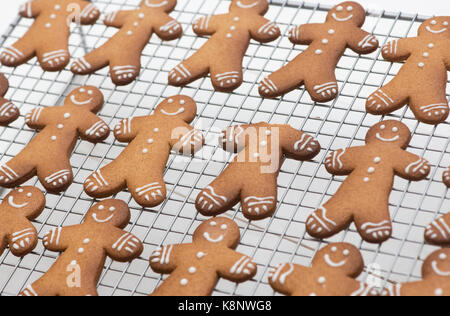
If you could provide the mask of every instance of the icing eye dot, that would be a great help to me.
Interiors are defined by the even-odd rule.
[[[172,99],[168,99],[168,103],[171,104],[175,101]]]
[[[395,133],[396,133],[400,130],[396,127],[394,127],[393,129],[392,127],[392,131]]]
[[[213,221],[210,223],[210,226],[214,226],[213,227],[217,226],[217,222]]]
[[[436,22],[438,21],[435,20],[431,21],[432,26],[433,25],[436,25],[438,23]]]
[[[344,10],[343,6],[338,6],[336,9],[336,11],[340,12]]]
[[[101,205],[97,208],[100,210],[104,210],[105,207],[102,205]]]
[[[180,104],[183,105],[185,104],[185,100],[180,100]]]
[[[385,125],[381,125],[380,128],[382,130],[383,130],[387,127]]]
[[[83,88],[82,87],[79,91],[82,93],[85,93],[87,91]]]
[[[229,227],[225,224],[223,224],[221,227],[222,230],[225,230]]]
[[[347,11],[351,12],[352,10],[353,12],[353,6],[348,6],[347,9]]]
[[[87,94],[88,92],[88,95],[93,95],[93,91],[92,90],[88,90]]]
[[[25,191],[23,189],[19,189],[18,191],[19,193],[23,193]]]
[[[442,260],[446,260],[447,259],[447,255],[443,253],[439,255],[439,259]]]
[[[115,207],[111,207],[110,206],[109,211],[114,212],[116,210]]]
[[[333,253],[337,252],[337,247],[332,247],[331,250]]]
[[[449,24],[450,23],[446,21],[444,22],[443,23],[444,26],[448,26]]]
[[[345,256],[349,256],[350,252],[348,249],[347,249],[343,251],[343,255]]]
[[[32,197],[32,193],[28,193],[27,196],[28,197],[30,197],[28,198]]]

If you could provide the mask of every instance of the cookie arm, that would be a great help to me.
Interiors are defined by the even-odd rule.
[[[21,257],[31,252],[36,246],[38,242],[38,237],[37,232],[34,226],[25,218],[17,219],[12,230],[8,236],[9,247],[12,253],[16,256]]]
[[[154,27],[155,32],[161,39],[166,40],[172,40],[178,38],[182,35],[183,31],[181,24],[178,22],[173,18],[168,15],[166,15],[158,19],[158,20]]]
[[[214,34],[220,27],[220,26],[224,21],[227,17],[227,15],[215,15],[211,16],[212,15],[208,16],[202,17],[196,20],[193,25],[193,30],[198,36],[210,35]]]
[[[280,140],[283,149],[283,153],[288,157],[292,159],[301,160],[307,160],[311,159],[317,155],[320,151],[321,147],[318,141],[313,137],[301,131],[295,129],[290,126],[287,130],[283,130]]]
[[[336,151],[330,153],[330,155],[326,158],[325,162],[325,166],[327,170],[330,174],[337,175],[349,175],[356,167],[363,150],[363,147],[352,147],[345,149],[340,149]]]
[[[41,10],[41,1],[37,0],[33,1],[29,1],[25,3],[20,6],[19,11],[20,16],[27,18],[35,18],[40,14]]]
[[[76,226],[70,226],[68,227],[61,227],[52,229],[48,233],[44,235],[43,240],[43,244],[46,249],[50,251],[57,252],[62,252],[66,250],[70,245],[72,236],[76,234],[77,230]]]
[[[415,181],[419,181],[427,178],[431,170],[430,165],[428,161],[416,155],[406,151],[400,150],[394,163],[395,174],[407,180]]]
[[[143,244],[137,237],[132,234],[120,229],[115,229],[109,232],[108,241],[105,247],[105,250],[108,256],[112,258],[113,260],[121,262],[126,262],[135,259],[140,256],[143,251]]]
[[[50,123],[50,118],[53,111],[53,109],[49,108],[37,107],[29,112],[25,117],[25,121],[28,126],[32,129],[40,130],[44,128],[45,128],[46,125]]]
[[[177,267],[178,263],[178,254],[183,253],[183,249],[187,246],[183,245],[170,245],[166,246],[160,247],[153,252],[149,260],[150,261],[150,265],[153,271],[157,273],[165,274],[169,274],[174,271]]]
[[[251,125],[238,125],[234,126],[230,126],[227,130],[223,131],[219,141],[225,151],[232,153],[237,153],[241,151],[245,146],[246,141],[246,137],[252,127]],[[254,134],[254,137],[258,137],[258,129],[254,128],[250,133]]]
[[[83,25],[87,25],[92,24],[96,22],[100,16],[100,12],[98,8],[92,3],[90,1],[80,0],[76,0],[76,2],[80,7],[80,12],[78,17],[74,17],[74,22],[77,22],[77,18],[79,18],[79,22]]]
[[[125,23],[133,11],[115,11],[109,13],[105,16],[104,21],[103,21],[105,25],[110,27],[121,28]]]
[[[383,46],[382,51],[383,58],[388,61],[394,62],[398,62],[406,60],[410,56],[414,49],[416,45],[417,39],[415,38],[406,38],[392,41]]]
[[[100,142],[104,140],[109,136],[110,130],[107,124],[96,115],[89,112],[83,120],[78,128],[80,133],[81,138],[90,142],[95,143]]]
[[[230,249],[227,250],[223,256],[220,257],[220,261],[217,262],[218,266],[218,270],[217,271],[220,276],[221,277],[234,282],[241,282],[246,281],[252,279],[256,275],[257,269],[257,265],[247,256]]]
[[[368,54],[374,52],[379,46],[379,42],[375,36],[359,28],[355,28],[353,32],[349,36],[349,38],[347,43],[350,49],[354,51],[359,54]]]
[[[120,142],[130,142],[138,135],[140,128],[141,124],[145,124],[146,118],[144,117],[131,117],[133,118],[128,118],[123,120],[118,124],[115,126],[114,131],[114,135],[116,139]]]
[[[199,131],[195,129],[190,125],[186,124],[186,125],[174,129],[171,136],[170,145],[173,151],[188,156],[193,155],[203,147],[205,140],[203,134]]]
[[[279,27],[273,22],[263,17],[259,17],[256,21],[252,21],[252,25],[250,29],[250,34],[252,38],[259,42],[264,43],[270,42],[278,38],[281,34]]]
[[[292,28],[289,33],[289,37],[290,41],[294,44],[305,45],[309,45],[315,40],[317,36],[316,33],[320,32],[320,28],[322,28],[322,24],[307,24],[299,26]]]

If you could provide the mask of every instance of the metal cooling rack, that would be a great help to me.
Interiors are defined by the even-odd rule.
[[[202,45],[208,39],[197,37],[190,26],[198,16],[228,12],[229,0],[179,0],[176,10],[171,15],[183,24],[186,33],[181,39],[163,43],[155,35],[145,49],[142,59],[143,69],[139,80],[125,87],[114,87],[105,69],[87,77],[75,77],[67,69],[59,73],[44,73],[35,60],[16,68],[0,68],[10,80],[11,88],[7,96],[20,107],[23,116],[35,105],[48,106],[59,105],[72,89],[88,83],[99,87],[105,95],[105,106],[99,115],[112,127],[122,119],[131,116],[148,115],[163,98],[182,93],[193,97],[198,103],[198,115],[194,125],[207,135],[207,146],[192,159],[171,156],[164,176],[168,185],[168,199],[156,209],[141,209],[126,191],[115,196],[129,203],[133,218],[127,229],[145,242],[145,250],[141,257],[129,264],[107,261],[99,283],[99,295],[148,295],[163,279],[150,269],[148,262],[151,252],[161,244],[190,242],[193,232],[203,219],[195,210],[194,201],[200,190],[222,171],[231,157],[217,146],[218,132],[232,124],[256,122],[285,123],[316,136],[324,149],[312,162],[285,161],[279,179],[279,207],[273,218],[250,223],[246,220],[238,207],[226,214],[238,222],[243,237],[237,250],[253,257],[258,266],[258,275],[251,281],[238,285],[221,279],[213,295],[275,295],[267,281],[269,268],[288,261],[309,265],[314,254],[327,243],[345,241],[360,247],[366,263],[366,270],[360,278],[383,285],[387,282],[405,282],[419,279],[423,259],[437,248],[424,244],[423,229],[440,214],[450,210],[450,195],[441,180],[442,171],[450,164],[449,125],[445,123],[436,127],[418,123],[409,109],[404,108],[389,116],[407,123],[414,135],[409,150],[423,156],[433,164],[433,171],[428,181],[413,183],[397,178],[390,201],[394,232],[392,238],[380,246],[363,242],[354,227],[326,241],[313,240],[305,231],[305,221],[308,215],[332,196],[344,178],[329,176],[322,163],[329,151],[343,147],[361,145],[368,129],[383,118],[365,114],[365,98],[398,72],[400,65],[383,61],[380,51],[361,57],[348,50],[336,69],[341,93],[339,98],[327,104],[314,104],[302,88],[278,100],[264,100],[259,97],[257,89],[260,80],[298,54],[304,47],[291,45],[286,32],[294,25],[324,21],[328,7],[294,0],[272,0],[268,18],[277,22],[284,36],[272,43],[261,45],[253,41],[244,59],[244,84],[231,95],[213,91],[209,77],[182,88],[167,86],[168,72]],[[51,228],[80,223],[94,201],[83,192],[83,182],[90,173],[115,158],[124,147],[111,136],[103,143],[95,145],[79,141],[71,160],[74,171],[74,184],[62,195],[47,194],[47,208],[35,222],[40,237]],[[34,252],[23,259],[16,258],[7,251],[0,257],[0,295],[15,295],[25,286],[40,277],[52,264],[59,255],[45,250],[41,242]],[[374,33],[383,45],[390,39],[414,36],[425,16],[385,12],[370,12],[364,28]],[[112,36],[116,31],[99,22],[92,26],[74,27],[70,41],[70,51],[74,57],[80,57]],[[29,142],[34,132],[26,127],[22,117],[9,127],[0,129],[0,157],[2,162],[8,161]],[[26,30],[33,20],[17,18],[1,40],[1,47],[13,44]],[[141,0],[99,0],[94,2],[105,13],[115,10],[136,8]],[[28,183],[42,188],[35,178]],[[2,190],[2,197],[9,191]]]

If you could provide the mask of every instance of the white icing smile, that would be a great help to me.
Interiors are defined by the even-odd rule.
[[[12,207],[17,208],[22,208],[28,205],[28,203],[18,204],[15,203],[13,197],[14,196],[10,196],[8,200],[8,202]]]
[[[398,135],[392,138],[386,138],[382,137],[378,132],[376,135],[377,139],[378,139],[385,142],[394,142],[398,140],[399,140],[400,137]]]
[[[332,260],[331,259],[329,255],[328,254],[324,256],[325,262],[330,266],[336,268],[344,266],[347,262],[347,260],[344,260],[339,262],[335,262]]]
[[[336,21],[343,22],[347,21],[353,18],[353,15],[350,15],[344,18],[340,18],[335,14],[337,13],[333,13],[332,16]]]
[[[204,238],[210,242],[214,243],[218,243],[222,241],[223,241],[224,237],[223,235],[220,235],[218,238],[214,239],[210,236],[208,232],[205,232],[203,235]]]
[[[168,112],[167,112],[163,109],[162,108],[161,113],[165,114],[163,115],[171,116],[175,116],[180,114],[184,112],[185,110],[185,108],[183,107],[181,108],[177,111],[172,113]]]
[[[159,3],[155,4],[150,3],[149,0],[146,0],[145,4],[149,7],[154,8],[162,7],[168,4],[168,1],[163,1]]]
[[[239,7],[246,9],[252,8],[256,6],[257,6],[259,1],[257,1],[253,3],[248,5],[244,5],[241,1],[238,1],[237,4]]]
[[[450,271],[443,271],[438,268],[438,264],[437,261],[433,261],[432,264],[432,268],[435,273],[440,276],[449,277],[450,275]]]
[[[111,220],[114,216],[114,214],[109,216],[109,217],[103,220],[98,219],[97,214],[95,213],[93,214],[92,215],[93,218],[96,222],[101,223],[105,223]]]
[[[444,32],[447,31],[447,28],[444,28],[440,30],[434,30],[429,26],[426,27],[427,31],[428,31],[434,34],[439,34]]]
[[[75,96],[73,94],[70,99],[74,104],[79,105],[85,105],[91,103],[91,102],[93,99],[91,98],[85,101],[80,101],[76,100]]]

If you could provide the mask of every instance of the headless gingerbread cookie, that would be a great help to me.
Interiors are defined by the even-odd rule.
[[[450,188],[450,166],[443,174],[443,181],[445,185],[449,188]]]
[[[383,49],[383,56],[387,61],[398,62],[407,61],[393,80],[374,93],[368,98],[366,107],[369,113],[377,115],[384,115],[399,109],[408,104],[418,120],[428,124],[438,124],[444,122],[450,113],[446,95],[447,73],[450,68],[450,17],[435,17],[424,22],[419,29],[419,37],[402,39],[388,43]]]
[[[36,230],[31,222],[41,214],[45,206],[45,198],[42,192],[38,189],[34,187],[23,187],[10,192],[4,199],[0,206],[0,241],[0,256],[8,246],[14,256],[22,257],[28,254],[36,247],[38,240],[38,236]]]
[[[53,266],[39,279],[31,285],[27,286],[20,295],[25,296],[97,296],[97,285],[107,256],[116,261],[123,262],[129,262],[140,256],[143,250],[143,246],[140,240],[131,234],[123,230],[130,221],[130,212],[128,206],[121,200],[105,200],[93,206],[86,215],[84,223],[77,225],[55,229],[47,233],[43,240],[44,245],[47,250],[62,253]]]
[[[174,245],[158,248],[152,255],[150,259],[151,268],[156,272],[170,275],[151,295],[156,296],[209,296],[213,291],[219,277],[238,283],[252,279],[256,274],[257,268],[256,264],[252,262],[250,258],[234,250],[238,245],[240,238],[239,228],[235,222],[227,218],[219,217],[204,222],[197,228],[193,236],[193,243],[189,244]]]
[[[105,18],[104,23],[108,26],[115,27],[120,29],[117,33],[104,44],[90,53],[74,62],[71,67],[72,73],[85,75],[92,73],[109,65],[111,77],[112,81],[117,85],[127,85],[136,79],[140,72],[141,64],[141,55],[143,50],[148,43],[153,33],[156,33],[162,40],[172,40],[182,36],[182,26],[167,14],[175,8],[177,0],[143,0],[139,10],[113,12]]]
[[[65,190],[69,187],[73,180],[72,168],[70,164],[70,156],[76,144],[78,137],[93,143],[102,142],[109,134],[109,127],[96,114],[103,105],[103,95],[96,87],[85,86],[71,92],[64,101],[64,105],[57,107],[37,108],[31,111],[26,117],[26,123],[31,129],[41,130],[37,135],[21,152],[8,162],[0,167],[0,186],[7,187],[14,187],[23,183],[36,175],[44,187],[50,192],[60,192]]]
[[[69,63],[70,57],[68,49],[68,41],[70,33],[70,22],[78,22],[84,25],[94,24],[100,16],[100,12],[91,2],[83,0],[32,0],[21,6],[20,15],[27,18],[34,18],[35,22],[29,29],[22,38],[10,47],[5,49],[0,56],[0,60],[4,65],[12,67],[18,66],[25,63],[36,55],[42,68],[47,71],[60,71]]]
[[[241,203],[244,216],[252,220],[257,220],[269,217],[275,212],[277,204],[277,180],[284,156],[301,161],[310,160],[320,152],[320,146],[317,140],[310,136],[287,125],[272,125],[264,123],[231,127],[223,133],[221,140],[224,150],[239,153],[222,174],[215,179],[208,187],[201,191],[196,200],[196,209],[205,216],[214,216],[226,212],[239,202]]]
[[[450,245],[450,213],[444,215],[433,222],[428,226],[425,232],[425,237],[426,241],[433,244],[442,245]]]
[[[128,142],[129,144],[123,152],[112,162],[91,175],[86,181],[84,187],[87,194],[93,197],[100,198],[111,196],[127,188],[137,203],[144,207],[153,207],[162,203],[167,195],[163,175],[171,150],[186,155],[192,155],[203,147],[204,139],[202,134],[189,125],[196,116],[197,108],[196,103],[188,96],[174,96],[162,102],[155,110],[154,114],[149,116],[126,119],[116,126],[114,133],[117,140],[121,142]]]
[[[335,75],[335,68],[347,47],[359,54],[368,54],[374,52],[379,46],[377,39],[372,35],[360,29],[365,21],[365,9],[356,2],[343,2],[335,7],[330,11],[324,24],[306,24],[293,29],[290,34],[290,41],[294,44],[309,45],[308,48],[285,66],[262,81],[259,90],[260,95],[267,98],[279,97],[304,85],[314,101],[319,102],[327,102],[335,99],[338,93],[338,85]]]
[[[321,208],[314,212],[307,221],[307,230],[310,235],[317,238],[328,238],[347,228],[353,221],[361,237],[366,241],[372,243],[380,243],[389,239],[392,233],[392,226],[389,210],[389,198],[393,185],[395,175],[411,181],[417,181],[425,179],[430,171],[430,165],[426,160],[405,150],[410,142],[411,136],[409,129],[403,123],[396,121],[385,121],[377,124],[370,129],[366,137],[366,145],[361,147],[353,147],[333,152],[325,161],[327,171],[335,175],[349,175],[334,196]]]
[[[243,58],[249,46],[250,38],[265,44],[280,37],[280,31],[276,24],[262,17],[269,9],[267,0],[232,0],[229,13],[227,14],[204,17],[196,21],[193,27],[194,32],[199,35],[212,35],[205,45],[201,48],[191,57],[173,69],[169,75],[169,84],[177,86],[184,86],[210,73],[213,86],[217,91],[230,92],[241,86],[243,80],[242,67]]]
[[[415,282],[391,285],[383,291],[383,296],[450,296],[450,247],[433,252],[424,262],[422,269],[423,280]]]
[[[20,114],[19,110],[14,104],[7,100],[3,98],[7,92],[9,88],[9,83],[6,77],[2,74],[0,74],[0,126],[7,126],[18,118]]]
[[[355,279],[362,273],[364,266],[363,259],[358,249],[352,245],[345,243],[331,244],[322,249],[315,255],[311,267],[306,267],[290,263],[282,264],[271,270],[269,276],[269,282],[275,291],[291,296],[374,296],[378,295],[376,289],[366,284],[361,283]]]

